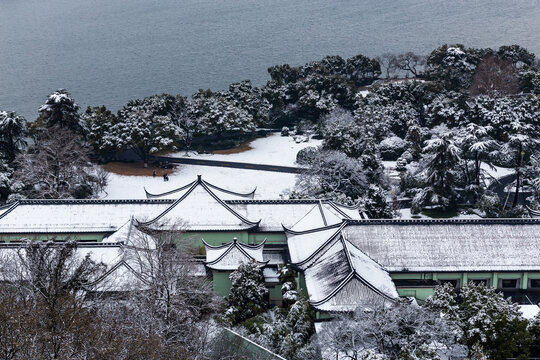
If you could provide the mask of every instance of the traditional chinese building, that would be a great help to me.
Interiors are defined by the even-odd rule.
[[[245,261],[256,261],[262,271],[270,294],[269,302],[279,304],[281,300],[281,288],[278,278],[278,267],[290,263],[298,272],[298,283],[308,296],[313,307],[321,312],[348,311],[360,305],[381,299],[392,301],[399,296],[415,297],[419,301],[425,300],[439,282],[450,282],[458,288],[468,281],[478,281],[499,289],[522,303],[537,303],[540,297],[540,219],[392,220],[368,220],[359,207],[346,206],[327,200],[261,200],[253,198],[256,192],[238,193],[207,182],[200,177],[189,184],[162,194],[146,194],[148,198],[137,200],[23,200],[0,209],[0,241],[4,250],[16,248],[22,239],[44,240],[53,239],[60,241],[70,238],[80,241],[79,251],[107,264],[109,271],[95,283],[114,283],[114,291],[126,291],[134,285],[144,288],[144,279],[124,251],[143,228],[156,232],[181,231],[181,237],[177,240],[195,247],[195,258],[199,260],[197,275],[211,277],[216,292],[226,296],[231,286],[229,275]]]

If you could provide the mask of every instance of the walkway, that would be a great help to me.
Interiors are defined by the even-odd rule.
[[[157,161],[180,164],[185,164],[206,166],[223,167],[245,169],[252,170],[267,171],[298,174],[304,172],[303,168],[285,166],[273,165],[258,164],[237,162],[212,160],[181,157],[176,157],[154,156],[153,159]]]

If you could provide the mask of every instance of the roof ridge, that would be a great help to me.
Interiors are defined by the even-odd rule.
[[[320,246],[309,256],[304,260],[298,263],[294,264],[295,265],[300,267],[306,264],[312,260],[325,248],[335,240],[338,236],[342,236],[342,230],[344,227],[344,223],[341,224],[341,225],[336,232],[335,232]],[[306,267],[306,269],[312,266],[313,266],[314,262],[312,264]],[[328,251],[329,249],[325,250]]]
[[[11,212],[20,204],[20,200],[19,200],[9,206],[7,210],[0,214],[0,219],[1,219],[7,215],[7,214]]]
[[[258,226],[260,223],[262,219],[256,222],[253,222],[247,219],[233,209],[231,208],[221,199],[212,191],[206,186],[205,182],[200,179],[201,181],[199,182],[208,193],[217,201],[222,205],[230,212],[245,223],[249,225]]]
[[[451,219],[375,219],[357,220],[353,219],[349,220],[343,220],[349,225],[378,225],[383,224],[406,225],[431,224],[540,224],[540,219],[532,218],[491,218],[469,219],[455,219],[449,218]]]
[[[327,226],[328,226],[328,224],[325,216],[324,213],[322,206],[322,202],[323,201],[319,200],[318,205],[318,207],[322,217],[324,225]]]
[[[188,191],[181,196],[181,197],[177,199],[166,209],[160,214],[155,217],[155,218],[145,222],[140,222],[140,224],[145,225],[149,225],[155,222],[164,216],[168,213],[183,200],[198,186],[199,182],[193,182],[191,186]]]
[[[14,204],[27,205],[46,204],[55,205],[68,204],[72,205],[95,204],[134,204],[138,203],[143,204],[148,204],[171,203],[175,201],[172,199],[21,199]]]

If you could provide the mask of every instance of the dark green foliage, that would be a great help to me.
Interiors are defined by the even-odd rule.
[[[64,89],[60,89],[49,95],[45,104],[40,107],[39,112],[40,114],[37,120],[31,124],[30,129],[34,133],[45,128],[57,127],[67,129],[77,134],[84,136],[87,131],[86,127],[79,114],[79,107],[69,93]]]
[[[0,111],[0,157],[4,157],[8,162],[12,162],[17,154],[25,148],[27,144],[24,138],[27,134],[25,126],[25,119],[14,112],[10,111]]]
[[[509,299],[504,299],[503,295],[492,288],[488,288],[483,284],[475,284],[471,282],[462,287],[460,294],[456,294],[453,287],[449,284],[437,287],[433,296],[427,299],[426,306],[432,310],[442,312],[447,320],[458,328],[459,341],[467,347],[469,357],[479,349],[490,359],[500,359],[515,358],[526,359],[529,354],[529,347],[532,341],[531,336],[527,330],[527,321],[520,316],[517,304],[512,303]]]
[[[225,318],[234,325],[240,324],[246,320],[264,312],[267,306],[267,302],[265,298],[268,292],[264,284],[264,278],[258,264],[254,260],[248,263],[240,265],[238,269],[231,274],[230,277],[232,284],[228,299],[228,308],[225,314]]]
[[[389,219],[393,218],[393,214],[389,204],[387,200],[387,192],[378,186],[373,184],[368,187],[366,194],[363,198],[361,203],[363,208],[367,214],[370,219],[380,219],[384,218]]]

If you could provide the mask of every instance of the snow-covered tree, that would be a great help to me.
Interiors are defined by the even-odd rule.
[[[190,116],[196,120],[196,133],[200,135],[209,135],[220,136],[228,131],[234,130],[238,130],[243,133],[248,133],[254,131],[256,127],[254,119],[252,115],[240,105],[237,101],[218,93],[214,94],[210,90],[204,91],[200,90],[198,93],[194,94],[188,110]]]
[[[346,71],[351,80],[358,86],[367,85],[371,83],[378,78],[381,74],[381,70],[379,62],[375,59],[371,59],[365,56],[360,54],[347,59],[345,67],[346,67]]]
[[[302,197],[329,198],[339,202],[354,204],[364,193],[367,187],[366,175],[364,170],[360,161],[356,159],[350,158],[343,153],[332,150],[327,151],[319,151],[310,163],[308,168],[305,173],[298,175],[295,190],[298,192],[297,196]]]
[[[181,137],[182,131],[173,121],[170,115],[160,115],[147,111],[143,105],[128,105],[119,112],[119,118],[117,123],[112,126],[110,135],[107,139],[107,143],[111,142],[118,149],[126,149],[130,148],[135,149],[145,164],[148,163],[149,156],[160,151],[176,149],[176,141]]]
[[[116,149],[117,143],[114,136],[113,130],[113,126],[118,123],[118,118],[104,106],[91,108],[89,106],[86,111],[82,116],[82,118],[85,123],[88,130],[87,139],[91,146],[92,145],[95,153],[102,153],[102,152]]]
[[[285,308],[296,302],[299,296],[297,289],[295,274],[294,270],[292,269],[290,265],[284,265],[279,268],[278,274],[282,289],[283,304]]]
[[[455,208],[456,202],[455,175],[456,167],[460,160],[460,152],[450,134],[444,133],[426,141],[423,150],[423,156],[422,160],[424,167],[422,171],[422,175],[425,179],[427,186],[422,189],[418,192],[413,200],[413,204],[417,209],[424,205],[432,205],[437,206],[444,210]]]
[[[125,251],[125,259],[144,282],[144,291],[136,289],[127,298],[127,326],[138,329],[148,336],[158,339],[156,345],[165,358],[177,358],[175,354],[182,354],[187,358],[202,359],[215,327],[211,317],[216,314],[221,304],[221,300],[212,290],[211,284],[205,277],[197,276],[197,269],[193,259],[191,249],[180,241],[182,227],[180,223],[170,232],[160,232],[142,228],[129,238],[129,247]]]
[[[47,101],[39,109],[40,114],[37,120],[31,124],[31,130],[34,132],[47,127],[56,127],[68,129],[80,135],[85,135],[87,131],[85,123],[81,119],[79,112],[79,107],[75,102],[70,93],[69,93],[64,89],[59,89],[48,96]]]
[[[524,65],[528,65],[529,66],[533,65],[535,58],[535,54],[530,52],[526,49],[516,44],[512,45],[508,45],[499,47],[497,54],[503,58],[510,59],[516,66],[520,67]]]
[[[8,162],[14,161],[16,154],[25,148],[27,144],[24,138],[26,136],[25,123],[25,119],[21,116],[11,111],[0,111],[0,157],[5,157]]]
[[[466,49],[462,44],[450,45],[445,44],[432,52],[427,59],[427,68],[425,73],[428,79],[436,80],[443,84],[448,89],[452,89],[456,90],[462,88],[468,88],[471,84],[473,74],[481,58],[487,51],[482,50],[478,51],[473,49]]]
[[[234,325],[242,323],[244,321],[264,312],[267,306],[267,302],[265,298],[268,293],[268,291],[264,284],[264,279],[261,269],[255,261],[251,261],[240,265],[238,269],[229,275],[232,285],[228,299],[228,307],[225,313],[225,318]]]
[[[323,144],[323,148],[330,150],[336,150],[344,152],[347,156],[357,158],[363,153],[364,138],[365,134],[362,133],[363,129],[357,124],[351,112],[341,108],[336,108],[322,119],[322,134],[324,139]]]
[[[268,118],[270,106],[269,102],[263,97],[260,89],[253,87],[250,80],[245,80],[238,83],[234,83],[230,85],[228,91],[222,93],[225,97],[234,102],[236,106],[248,112],[257,126],[265,126],[268,122]]]
[[[15,161],[16,169],[14,178],[24,184],[24,188],[21,193],[30,198],[44,198],[48,199],[65,198],[85,198],[97,192],[97,188],[102,187],[102,180],[97,175],[96,169],[90,162],[89,156],[90,151],[79,136],[66,129],[55,129],[51,128],[40,132],[34,144],[30,146],[27,152],[17,155]]]
[[[443,317],[459,329],[458,336],[460,343],[466,346],[469,358],[479,349],[491,359],[505,359],[528,355],[528,348],[531,341],[530,335],[526,331],[527,321],[522,318],[518,305],[505,298],[493,288],[487,287],[482,283],[477,284],[470,282],[464,285],[458,295],[452,285],[447,283],[436,288],[434,295],[426,300],[426,306],[434,311],[440,312]]]
[[[0,157],[0,200],[5,200],[11,192],[12,188],[13,178],[12,180],[13,173],[13,169],[9,167],[7,163]]]
[[[370,184],[367,190],[366,194],[361,200],[362,207],[365,211],[370,219],[385,218],[393,218],[393,213],[391,208],[388,202],[387,196],[387,192],[379,186],[374,184]]]
[[[382,303],[356,309],[353,313],[339,316],[330,323],[325,323],[319,339],[319,345],[325,359],[349,359],[353,360],[368,359],[440,359],[440,355],[448,355],[455,354],[460,350],[455,346],[453,330],[437,313],[411,303],[404,299],[395,304]]]

